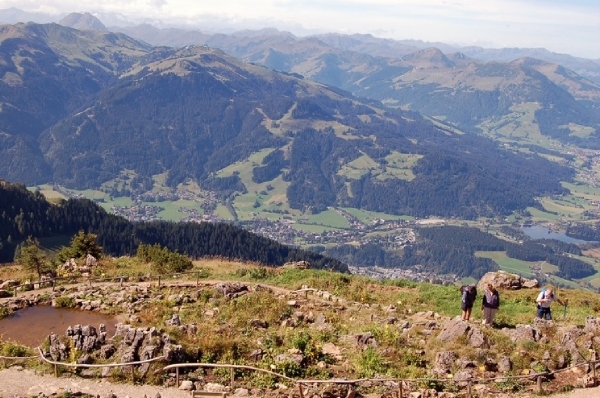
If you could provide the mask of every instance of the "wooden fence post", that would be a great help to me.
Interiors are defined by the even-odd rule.
[[[161,282],[161,277],[159,274],[158,279],[158,288],[160,288]]]
[[[541,393],[543,392],[542,381],[542,377],[543,376],[539,375],[537,377],[537,384],[538,392]]]
[[[470,398],[472,397],[472,381],[469,377],[467,387],[467,397]]]
[[[404,398],[403,395],[403,382],[401,379],[399,383],[398,396],[400,398]]]
[[[196,286],[199,286],[200,272],[197,272],[196,275]]]
[[[596,350],[593,350],[591,356],[592,362],[593,378],[594,386],[596,386],[596,370],[597,354]]]
[[[177,367],[176,370],[176,388],[179,388],[179,367]]]
[[[120,287],[124,286],[123,285],[123,281],[124,277],[122,275],[120,278]]]
[[[235,379],[235,374],[233,366],[231,369],[230,367],[230,373],[231,387],[233,390]]]
[[[298,383],[298,387],[299,393],[300,398],[304,398],[303,390],[302,385],[303,384]]]

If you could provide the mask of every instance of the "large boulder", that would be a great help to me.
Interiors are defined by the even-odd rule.
[[[534,279],[526,279],[517,274],[513,274],[503,271],[487,272],[480,280],[477,285],[477,290],[483,292],[488,283],[491,283],[496,289],[515,290],[526,288],[539,288],[539,282]]]
[[[437,337],[437,341],[448,342],[453,341],[462,336],[467,335],[471,328],[468,323],[464,321],[461,318],[457,317],[445,323],[441,331]]]

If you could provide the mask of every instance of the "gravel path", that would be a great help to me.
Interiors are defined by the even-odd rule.
[[[96,379],[85,379],[73,377],[66,377],[56,378],[51,375],[42,375],[28,369],[24,369],[18,366],[0,370],[0,398],[23,398],[37,396],[43,393],[47,396],[61,396],[66,391],[87,393],[96,396],[105,397],[111,392],[118,398],[155,398],[159,393],[161,398],[181,398],[190,397],[189,393],[178,389],[143,385],[120,384]],[[600,397],[600,387],[585,389],[577,389],[568,393],[552,395],[551,398],[585,398]]]
[[[155,398],[159,392],[161,398],[178,398],[189,397],[189,393],[177,389],[143,385],[119,384],[101,380],[66,377],[55,378],[54,376],[37,374],[34,371],[17,366],[0,370],[0,398],[37,397],[42,392],[47,396],[55,395],[60,397],[66,391],[87,393],[96,396],[105,397],[111,392],[119,398]]]

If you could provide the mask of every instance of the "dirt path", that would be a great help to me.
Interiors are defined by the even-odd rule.
[[[189,397],[189,393],[178,389],[143,385],[120,384],[96,379],[85,379],[73,377],[66,377],[56,378],[51,375],[36,374],[33,370],[25,369],[15,366],[10,368],[0,370],[0,398],[22,398],[38,396],[42,393],[48,396],[61,396],[67,391],[80,392],[102,397],[106,397],[109,393],[113,393],[117,398],[155,398],[159,393],[161,398],[182,398]],[[600,387],[585,389],[577,389],[568,393],[552,395],[553,398],[585,398],[600,397]],[[538,396],[534,394],[531,398]]]
[[[46,396],[61,396],[68,391],[85,393],[96,396],[105,397],[111,392],[119,398],[144,398],[156,398],[158,393],[163,398],[178,398],[189,397],[189,393],[175,388],[167,388],[143,385],[119,384],[101,380],[66,377],[55,378],[54,376],[37,374],[31,370],[17,367],[0,370],[0,397],[5,398],[27,397],[38,396],[42,393]]]

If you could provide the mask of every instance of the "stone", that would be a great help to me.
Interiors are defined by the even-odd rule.
[[[340,347],[339,347],[332,343],[326,343],[322,346],[321,350],[324,355],[328,355],[335,359],[337,361],[341,361],[343,358]]]
[[[539,283],[536,279],[531,280],[523,278],[519,275],[514,274],[503,271],[496,271],[494,272],[489,272],[484,275],[477,284],[477,289],[482,292],[484,291],[488,283],[490,283],[497,289],[501,289],[514,290],[526,288],[539,288]]]
[[[233,396],[238,397],[248,397],[249,395],[249,390],[245,388],[237,388],[234,392]]]
[[[290,262],[286,263],[281,267],[284,269],[298,269],[302,270],[311,268],[310,267],[310,263],[306,261],[299,261],[295,262]]]
[[[304,360],[304,355],[300,353],[292,354],[287,353],[289,354],[280,354],[274,357],[274,362],[276,363],[287,362],[291,362],[301,366]]]
[[[256,329],[264,329],[268,328],[268,324],[265,320],[259,319],[252,319],[249,323],[250,326]]]
[[[166,323],[167,326],[179,326],[181,325],[181,321],[179,315],[177,314],[172,314],[171,319],[167,320]]]
[[[458,358],[458,356],[455,352],[451,351],[440,351],[442,352],[437,352],[435,358],[432,372],[437,375],[443,375],[450,374],[453,366]]]
[[[437,337],[437,340],[444,342],[448,342],[452,341],[461,336],[465,335],[469,332],[471,328],[468,323],[464,321],[459,317],[457,317],[444,324],[443,328]]]
[[[193,390],[194,386],[193,382],[188,380],[185,380],[181,382],[179,387],[177,388],[180,390],[189,391]]]
[[[502,357],[498,359],[498,372],[507,373],[505,372],[510,372],[512,369],[512,363],[509,357],[505,356]]]
[[[360,347],[369,345],[370,346],[377,347],[378,345],[377,341],[376,341],[371,332],[365,332],[367,333],[363,333],[355,335],[354,338],[355,344]]]
[[[106,345],[101,346],[99,356],[103,359],[109,359],[116,351],[116,349],[114,345],[110,344],[106,344]]]
[[[467,337],[469,345],[475,348],[489,348],[488,338],[483,334],[481,330],[477,328],[472,328],[468,333]]]
[[[539,341],[542,335],[539,329],[535,328],[530,325],[517,324],[515,329],[502,328],[502,332],[505,333],[513,342],[517,342],[530,341],[535,342]]]

